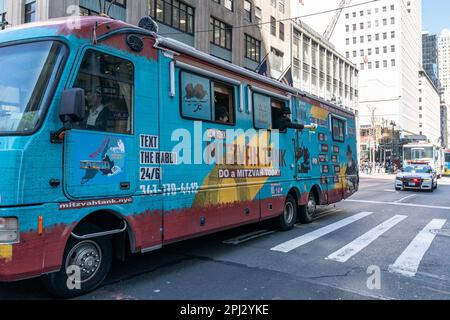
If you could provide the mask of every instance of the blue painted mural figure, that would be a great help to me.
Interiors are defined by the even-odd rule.
[[[355,160],[353,158],[353,154],[350,146],[348,146],[347,151],[347,160],[348,162],[346,172],[346,176],[349,177],[348,180],[350,183],[353,191],[356,187],[357,179],[356,180],[357,169]]]

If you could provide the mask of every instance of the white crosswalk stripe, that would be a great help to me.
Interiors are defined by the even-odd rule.
[[[329,255],[326,259],[335,261],[340,262],[346,262],[352,257],[361,251],[368,246],[386,232],[402,221],[407,218],[407,216],[401,215],[397,215],[392,218],[388,220],[377,226],[368,232],[347,245],[341,249]]]
[[[389,271],[394,273],[398,273],[410,277],[414,277],[417,272],[421,262],[424,256],[430,247],[433,241],[436,236],[436,231],[442,229],[446,222],[446,220],[442,219],[434,219],[417,235],[406,249],[398,258],[393,265],[389,266]]]
[[[362,212],[355,215],[332,224],[304,235],[281,244],[271,249],[273,251],[277,251],[287,253],[293,250],[309,243],[337,230],[349,225],[370,215],[374,212]]]

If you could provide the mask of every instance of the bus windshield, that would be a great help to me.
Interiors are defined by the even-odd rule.
[[[60,43],[52,41],[41,41],[30,43],[13,45],[0,47],[1,72],[0,83],[0,135],[5,134],[30,133],[34,131],[39,123],[45,108],[44,104],[50,97],[52,85],[54,84],[59,68],[63,60],[65,52],[65,46]]]
[[[405,146],[404,152],[404,156],[405,160],[412,160],[429,159],[433,159],[433,147],[410,147],[406,148]]]
[[[446,162],[450,163],[450,153],[445,153],[445,162]]]

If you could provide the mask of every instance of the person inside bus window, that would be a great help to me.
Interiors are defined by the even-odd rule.
[[[87,130],[102,131],[107,131],[108,125],[109,113],[109,109],[103,105],[102,89],[99,87],[94,91],[96,92],[88,91],[86,93],[86,100],[88,108],[88,115],[85,126]]]
[[[290,129],[304,130],[305,129],[304,125],[292,123],[291,118],[291,112],[290,108],[283,106],[281,109],[277,108],[272,108],[273,125],[273,129],[277,130],[284,131],[289,128]]]
[[[230,118],[229,113],[225,107],[222,106],[218,108],[216,112],[216,121],[224,123],[230,123]]]

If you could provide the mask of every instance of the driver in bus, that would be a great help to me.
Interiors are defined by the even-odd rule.
[[[107,131],[109,114],[109,109],[104,106],[103,103],[102,90],[100,86],[94,91],[96,92],[88,91],[86,94],[86,99],[89,114],[86,123],[86,129],[90,130],[99,131]]]

